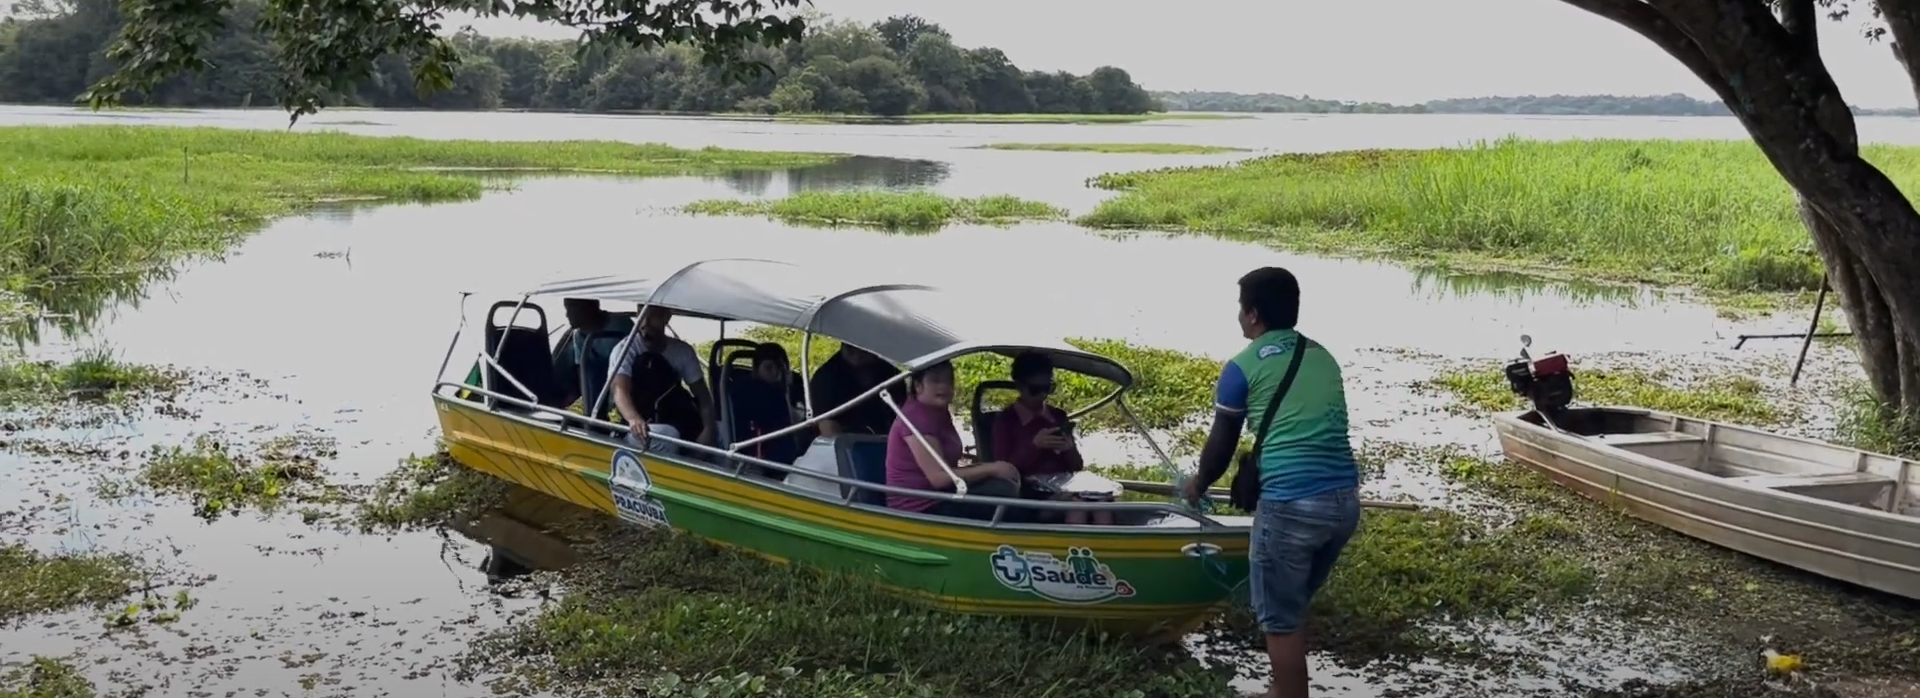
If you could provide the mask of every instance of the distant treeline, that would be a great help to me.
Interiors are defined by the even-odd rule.
[[[1375,102],[1349,102],[1270,93],[1247,94],[1226,92],[1187,91],[1183,92],[1153,92],[1153,96],[1170,110],[1183,111],[1290,113],[1504,114],[1521,115],[1572,115],[1727,116],[1731,113],[1722,102],[1701,100],[1682,94],[1650,96],[1594,95],[1504,96],[1446,99],[1406,105]],[[1917,114],[1914,108],[1874,109],[1854,107],[1855,114],[1911,116]]]
[[[372,107],[482,110],[506,108],[552,110],[866,114],[888,116],[922,113],[1031,113],[1138,114],[1158,110],[1158,105],[1123,69],[1101,66],[1087,75],[1022,70],[996,48],[958,48],[944,29],[915,16],[899,16],[871,24],[822,21],[803,40],[776,48],[750,47],[747,57],[773,69],[746,80],[731,79],[718,68],[702,65],[697,50],[684,44],[649,50],[599,45],[583,52],[575,42],[491,38],[467,32],[454,37],[462,59],[450,90],[419,95],[406,61],[396,55],[381,59],[373,75],[329,103]],[[101,54],[123,23],[116,0],[18,0],[0,26],[0,102],[67,104],[115,67]],[[238,0],[223,33],[204,50],[212,68],[172,80],[144,98],[129,96],[128,103],[155,106],[230,107],[273,104],[278,70],[270,40],[253,29],[262,7],[257,0]]]

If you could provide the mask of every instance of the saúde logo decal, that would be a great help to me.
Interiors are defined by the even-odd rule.
[[[991,557],[991,567],[996,579],[1004,586],[1062,604],[1094,604],[1135,596],[1135,590],[1130,583],[1117,577],[1108,566],[1097,559],[1089,547],[1069,548],[1064,558],[1055,558],[1051,553],[1040,551],[1020,551],[1009,545],[1001,545]]]

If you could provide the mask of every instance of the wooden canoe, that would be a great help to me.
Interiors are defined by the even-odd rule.
[[[1822,442],[1636,408],[1572,408],[1548,425],[1534,411],[1497,415],[1496,428],[1506,458],[1529,466],[1588,498],[1622,507],[1638,518],[1714,544],[1846,582],[1920,600],[1920,466],[1913,461]]]

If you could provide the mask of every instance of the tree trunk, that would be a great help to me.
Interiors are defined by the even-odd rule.
[[[1860,358],[1874,392],[1902,415],[1920,415],[1920,273],[1920,214],[1883,172],[1859,157],[1854,118],[1818,54],[1816,0],[1780,0],[1777,20],[1767,3],[1735,0],[1563,0],[1635,30],[1675,57],[1719,94],[1800,199],[1800,210],[1860,346]],[[1896,33],[1896,51],[1920,47],[1920,36],[1902,36],[1918,28],[1920,1],[1880,0]],[[1896,53],[1905,66],[1909,56]]]

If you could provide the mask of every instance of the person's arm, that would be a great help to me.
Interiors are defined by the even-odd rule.
[[[816,415],[822,414],[842,404],[846,401],[838,381],[836,381],[828,366],[822,366],[815,374],[809,383]],[[821,436],[834,436],[843,432],[842,425],[835,419],[829,418],[818,421],[817,425]]]
[[[1224,365],[1215,389],[1215,413],[1213,423],[1200,455],[1197,491],[1203,491],[1221,478],[1230,466],[1239,443],[1247,412],[1250,385],[1236,362],[1229,361]]]
[[[1066,449],[1059,454],[1062,463],[1068,472],[1075,472],[1083,470],[1085,466],[1084,458],[1077,448],[1078,439],[1068,439]],[[1062,410],[1052,408],[1056,423],[1066,424],[1069,416]]]
[[[906,439],[915,462],[932,486],[937,489],[953,489],[953,479],[941,465],[940,461],[915,437],[909,432]],[[1018,472],[1011,464],[1004,461],[953,467],[953,474],[969,484],[996,477],[1012,479]]]
[[[629,373],[619,373],[614,376],[612,380],[614,402],[617,410],[628,425],[645,425],[645,420],[641,418],[632,393],[631,377]]]
[[[697,442],[706,445],[713,445],[717,422],[715,402],[704,375],[704,371],[693,348],[684,342],[678,342],[674,345],[679,359],[676,363],[682,381],[693,395],[702,423],[701,432],[697,436]]]

